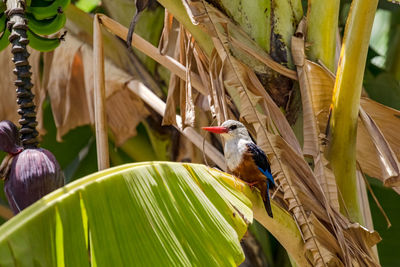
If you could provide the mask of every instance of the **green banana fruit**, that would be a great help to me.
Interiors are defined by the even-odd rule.
[[[54,0],[53,2],[49,2],[38,0],[33,0],[31,6],[27,6],[26,9],[27,12],[33,14],[33,15],[37,20],[41,20],[53,17],[59,13],[62,13],[70,3],[70,0]],[[45,5],[42,3],[47,3],[47,5],[45,6],[35,6],[38,5]]]
[[[29,40],[29,46],[30,46],[34,49],[42,52],[46,52],[51,51],[58,47],[62,39],[62,36],[61,38],[55,37],[57,38],[47,38],[36,34],[30,30],[27,30],[27,36]]]
[[[7,47],[10,43],[8,39],[10,35],[10,31],[6,28],[4,28],[4,30],[0,38],[0,51],[1,51]]]
[[[55,0],[31,0],[31,5],[29,6],[36,7],[46,7],[52,4]]]
[[[58,14],[51,18],[42,20],[38,20],[31,14],[27,13],[26,16],[28,20],[28,25],[29,29],[33,31],[34,33],[42,35],[49,35],[54,33],[58,31],[65,25],[66,19],[66,15],[63,13]]]

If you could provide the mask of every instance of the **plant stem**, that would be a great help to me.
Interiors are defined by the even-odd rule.
[[[344,214],[348,213],[351,220],[363,223],[358,197],[356,177],[356,146],[357,124],[361,91],[364,72],[371,31],[378,0],[365,1],[361,0],[353,0],[346,24],[343,43],[340,55],[339,66],[337,72],[332,101],[332,111],[330,123],[330,131],[328,137],[330,141],[327,154],[334,172],[340,192],[343,198],[341,209]]]
[[[15,68],[13,71],[17,78],[14,83],[17,87],[17,102],[19,106],[18,113],[22,116],[18,123],[21,125],[20,134],[21,141],[24,148],[37,148],[38,144],[38,140],[37,139],[38,133],[36,129],[37,124],[36,117],[35,106],[33,102],[34,96],[31,90],[33,86],[31,82],[31,67],[28,60],[29,54],[26,47],[29,42],[27,38],[26,31],[28,30],[27,21],[25,18],[25,9],[24,11],[25,2],[21,0],[7,0],[7,15],[9,19],[8,26],[11,33],[9,37],[9,40],[12,45],[13,62],[15,63]]]
[[[102,36],[100,28],[100,22],[96,13],[93,23],[94,34],[93,37],[93,49],[94,83],[94,92],[95,114],[96,143],[97,151],[98,170],[102,170],[110,167],[109,162],[109,148],[108,141],[107,124],[105,104],[105,83],[104,62],[103,43]]]
[[[335,57],[336,35],[338,24],[338,18],[340,6],[340,0],[334,0],[328,1],[322,0],[308,0],[307,19],[307,42],[311,44],[311,46],[308,55],[312,61],[321,60],[327,68],[333,72],[335,71]]]

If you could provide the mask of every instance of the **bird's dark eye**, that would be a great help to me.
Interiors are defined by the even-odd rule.
[[[235,130],[237,127],[237,125],[233,125],[229,127],[229,130]]]

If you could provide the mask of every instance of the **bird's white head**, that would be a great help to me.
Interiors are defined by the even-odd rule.
[[[246,128],[241,122],[233,120],[227,120],[219,126],[209,127],[203,127],[203,129],[208,131],[211,132],[221,134],[222,137],[227,141],[231,140],[232,139],[243,139],[251,141],[251,139]]]

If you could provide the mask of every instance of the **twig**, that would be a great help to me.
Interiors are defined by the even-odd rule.
[[[186,81],[186,68],[181,64],[171,57],[166,55],[162,55],[159,51],[159,49],[148,42],[141,37],[134,33],[133,32],[132,41],[132,46],[136,48],[162,65],[168,69],[180,78]],[[101,14],[97,14],[97,16],[100,21],[110,32],[124,40],[127,35],[128,29],[117,22],[111,19],[106,16]],[[191,78],[192,86],[197,89],[200,93],[204,95],[208,95],[207,91],[204,87],[199,76],[191,71]]]
[[[96,13],[93,23],[94,34],[93,35],[93,56],[94,78],[94,98],[95,120],[96,141],[97,153],[98,166],[98,170],[109,168],[109,153],[107,127],[106,113],[105,108],[105,89],[104,66],[104,60],[103,45],[102,36],[98,16]]]

